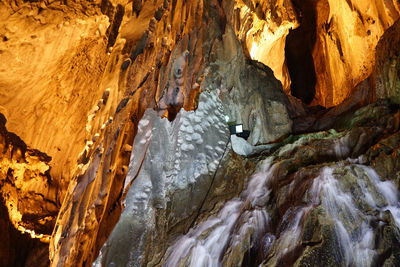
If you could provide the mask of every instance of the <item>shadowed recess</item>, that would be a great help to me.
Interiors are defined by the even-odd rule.
[[[286,61],[290,77],[291,77],[291,94],[308,104],[313,100],[315,93],[316,76],[312,54],[312,51],[315,43],[316,37],[315,27],[316,23],[315,19],[316,19],[315,9],[312,1],[309,0],[305,1],[293,1],[300,19],[300,26],[296,29],[290,31],[287,37],[285,51]]]

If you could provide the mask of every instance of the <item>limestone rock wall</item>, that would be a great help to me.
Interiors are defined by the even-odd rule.
[[[0,114],[0,149],[1,153],[0,168],[0,230],[3,235],[3,240],[0,246],[0,266],[46,266],[49,264],[48,257],[48,245],[50,238],[57,216],[58,211],[61,204],[57,194],[60,187],[59,183],[50,177],[50,164],[51,158],[37,150],[30,148],[15,134],[7,130],[5,126],[6,120],[4,116]]]
[[[100,12],[94,3],[85,3],[81,2],[64,5],[60,2],[48,3],[43,2],[3,1],[0,5],[0,34],[1,38],[0,47],[0,112],[6,116],[8,130],[17,134],[29,145],[51,156],[51,175],[57,179],[62,184],[59,193],[62,199],[71,177],[76,167],[76,160],[81,149],[85,146],[86,136],[84,130],[88,113],[101,97],[102,93],[99,89],[99,85],[108,57],[106,50],[107,41],[106,31],[109,24],[108,18]],[[73,145],[65,141],[66,135],[70,141]]]
[[[378,99],[390,98],[394,103],[400,103],[400,39],[399,35],[400,29],[400,19],[395,24],[384,33],[378,44],[376,51],[376,57],[377,63],[371,78],[374,82],[376,87],[375,96]]]
[[[114,16],[109,29],[108,49],[109,57],[98,90],[102,93],[89,112],[85,125],[87,140],[78,157],[77,168],[68,186],[67,192],[60,210],[50,245],[50,257],[53,265],[70,264],[86,265],[91,263],[118,220],[123,208],[121,204],[125,196],[123,190],[127,173],[133,140],[137,130],[137,125],[145,110],[150,107],[156,110],[159,116],[174,120],[181,108],[188,110],[196,109],[202,92],[225,88],[227,83],[235,76],[226,67],[230,58],[221,59],[219,54],[222,37],[227,31],[228,38],[235,38],[234,32],[229,32],[223,14],[222,8],[218,2],[186,1],[158,1],[158,2],[124,3],[102,2],[101,10]],[[275,79],[269,74],[269,78],[262,87],[257,84],[257,79],[248,85],[246,90],[266,90],[266,98],[275,101],[280,105],[282,114],[286,114],[285,97]],[[278,123],[284,128],[275,128],[271,136],[266,135],[270,130],[261,125],[253,125],[253,129],[262,128],[262,134],[258,136],[259,142],[271,141],[290,132],[290,119],[286,116],[287,120]],[[245,64],[236,66],[236,73],[243,73],[250,64],[242,60]],[[255,113],[254,117],[263,120],[267,119]],[[243,116],[241,121],[247,124],[249,119]],[[236,51],[243,60],[243,53],[240,49]],[[242,91],[246,86],[239,85]],[[137,25],[144,26],[137,29]]]
[[[39,238],[32,241],[13,233],[26,247],[37,246],[39,258],[48,252],[52,266],[90,266],[125,210],[116,229],[125,229],[124,220],[130,216],[130,200],[138,199],[150,207],[142,212],[155,223],[133,239],[140,238],[147,256],[139,260],[161,259],[169,244],[156,245],[156,239],[165,237],[167,241],[188,230],[189,225],[177,213],[196,220],[195,209],[211,211],[218,200],[234,193],[242,186],[234,172],[241,173],[237,168],[252,170],[244,160],[229,150],[218,178],[222,183],[211,190],[209,184],[213,167],[206,175],[196,174],[199,169],[186,167],[191,164],[215,165],[209,144],[216,145],[215,153],[221,153],[218,142],[207,136],[199,138],[181,119],[195,120],[208,121],[210,131],[222,141],[228,136],[227,128],[222,127],[221,117],[227,115],[232,123],[242,123],[250,132],[249,143],[257,145],[275,141],[291,133],[294,128],[291,118],[304,115],[308,110],[292,98],[288,99],[284,92],[298,97],[304,93],[304,101],[329,107],[339,103],[356,90],[365,99],[363,88],[369,88],[375,98],[397,97],[398,55],[389,49],[392,43],[397,43],[397,25],[390,29],[378,47],[376,75],[377,92],[372,85],[375,75],[354,90],[355,85],[370,75],[375,63],[375,47],[380,37],[398,18],[399,8],[397,1],[288,1],[142,0],[58,1],[0,1],[0,112],[7,119],[1,121],[3,148],[1,167],[2,213],[6,208],[10,219],[2,221],[2,230],[12,225]],[[158,125],[165,131],[156,138],[163,139],[170,130],[177,135],[165,144],[159,141],[134,142],[142,116],[148,108],[155,110],[145,113]],[[288,51],[310,35],[315,35],[315,42],[306,42],[305,49],[311,68],[303,68]],[[132,171],[155,183],[151,195],[129,193],[137,178]],[[121,233],[117,230],[107,242],[112,248],[103,248],[99,262],[104,264],[115,260],[111,252],[120,247],[115,241]],[[188,201],[190,192],[196,191],[198,183],[200,192],[191,208],[180,206],[179,191]],[[165,163],[152,170],[151,162],[164,160],[158,150],[179,150]],[[306,77],[291,66],[315,71],[315,86],[311,86]],[[164,175],[169,168],[179,172],[170,175],[178,181],[173,187],[164,186]],[[218,104],[219,109],[200,112],[206,96]],[[315,129],[341,122],[334,110],[326,116],[334,115],[335,120],[326,122],[319,120]],[[160,232],[154,238],[148,235],[154,227],[164,224],[170,235]],[[193,159],[193,149],[204,152],[206,159]],[[29,263],[40,261],[30,252],[25,254]],[[299,94],[289,87],[305,83],[306,89],[297,86]],[[239,185],[235,190],[232,182],[223,182],[227,176]],[[12,132],[18,144],[7,141]],[[133,258],[121,258],[121,263],[134,262]],[[146,154],[148,143],[154,152]],[[179,167],[186,168],[186,173],[177,171]],[[202,196],[212,191],[205,202]],[[172,158],[182,163],[177,167]],[[198,213],[198,220],[207,215]],[[224,188],[229,188],[227,195],[223,193]],[[218,111],[218,119],[211,115]],[[177,143],[184,138],[188,143]],[[154,171],[150,176],[145,169]]]
[[[375,64],[375,48],[384,32],[400,17],[400,7],[397,1],[344,1],[340,0],[322,1],[294,1],[245,1],[225,2],[224,5],[228,20],[234,27],[235,32],[242,45],[252,59],[262,62],[273,70],[275,77],[281,81],[284,91],[297,97],[308,103],[330,107],[340,104],[354,92],[353,88],[372,74]]]
[[[312,55],[314,59],[315,70],[317,75],[317,79],[315,93],[315,102],[330,107],[340,103],[351,94],[352,90],[357,84],[365,79],[371,74],[375,64],[375,48],[384,32],[387,29],[399,18],[400,12],[400,7],[398,1],[318,1],[316,5],[316,40]]]
[[[36,238],[41,238],[48,243],[60,205],[60,201],[57,194],[59,184],[50,177],[50,168],[49,163],[51,159],[47,155],[31,149],[17,136],[13,133],[8,132],[5,126],[5,120],[3,116],[0,127],[1,135],[1,142],[2,160],[0,164],[1,172],[1,192],[9,213],[10,220],[17,229],[29,232]]]
[[[218,97],[218,90],[210,93],[203,93],[200,97],[199,106],[196,111],[180,111],[173,122],[158,117],[155,111],[148,109],[139,124],[139,128],[135,140],[127,177],[125,184],[126,196],[124,203],[125,208],[118,223],[103,247],[95,266],[132,266],[155,265],[168,247],[169,242],[175,235],[185,231],[194,223],[202,210],[209,206],[211,198],[224,198],[235,193],[239,187],[233,186],[233,177],[229,180],[223,178],[228,162],[233,161],[228,131],[224,119],[223,107]],[[243,164],[237,161],[238,165],[235,169]]]
[[[285,41],[290,29],[293,29],[299,26],[296,12],[291,1],[244,1],[241,0],[237,1],[224,1],[225,12],[228,20],[232,26],[246,53],[253,59],[261,62],[271,68],[276,78],[281,81],[283,89],[287,94],[290,94],[290,82],[291,82],[285,61]]]
[[[78,169],[69,185],[67,194],[60,211],[50,246],[50,256],[53,265],[90,265],[96,255],[117,221],[121,212],[122,192],[129,162],[133,140],[136,133],[136,125],[147,107],[156,107],[158,82],[166,72],[159,70],[166,68],[170,59],[171,50],[177,41],[181,40],[183,34],[181,26],[187,24],[185,31],[187,34],[189,25],[196,26],[202,14],[201,5],[187,6],[182,10],[182,2],[157,1],[158,3],[147,2],[139,6],[128,3],[103,2],[101,7],[103,11],[113,17],[109,33],[109,38],[108,47],[109,57],[99,89],[102,93],[88,115],[86,123],[86,135],[90,137],[78,159]],[[188,13],[173,13],[174,8]],[[171,56],[171,65],[176,57]],[[168,34],[163,35],[169,28]]]

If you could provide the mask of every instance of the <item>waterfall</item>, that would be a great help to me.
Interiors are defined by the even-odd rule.
[[[339,249],[346,266],[371,266],[376,256],[374,233],[374,229],[370,223],[377,218],[382,218],[385,211],[390,211],[397,226],[400,227],[400,212],[398,191],[393,183],[389,181],[381,181],[379,176],[371,167],[367,167],[362,165],[354,164],[344,167],[348,171],[356,173],[356,180],[348,186],[339,178],[335,177],[334,173],[340,166],[336,168],[328,167],[323,168],[319,177],[314,180],[312,187],[312,192],[315,204],[320,201],[326,212],[328,217],[334,221],[335,229],[340,245]],[[354,199],[359,199],[358,204]]]
[[[261,162],[259,169],[251,176],[247,187],[238,198],[234,198],[225,204],[218,214],[210,217],[193,228],[185,235],[179,238],[167,252],[168,256],[164,266],[171,267],[179,266],[210,267],[239,265],[243,263],[244,255],[252,249],[256,251],[260,261],[268,256],[267,266],[278,266],[284,264],[284,257],[299,257],[294,251],[306,249],[302,244],[302,237],[305,219],[312,209],[318,208],[324,212],[324,227],[331,227],[336,248],[329,252],[343,266],[372,266],[377,257],[374,221],[383,224],[382,219],[387,212],[391,213],[396,226],[400,228],[399,192],[391,181],[382,181],[373,168],[345,161],[334,165],[321,167],[318,175],[313,181],[302,199],[302,204],[287,209],[285,213],[280,220],[279,227],[273,227],[270,216],[266,208],[271,199],[271,192],[270,183],[273,179],[279,164],[273,164],[273,159],[269,158]]]
[[[269,224],[269,217],[265,207],[269,193],[267,186],[267,182],[271,177],[274,169],[271,167],[272,159],[267,159],[262,162],[261,167],[251,178],[246,190],[241,194],[239,198],[235,198],[227,202],[218,215],[214,216],[203,222],[183,236],[173,245],[172,251],[167,260],[165,266],[170,267],[180,266],[184,262],[190,266],[221,266],[222,258],[228,247],[232,247],[232,251],[241,244],[244,237],[250,233],[252,239],[261,238]],[[242,224],[238,225],[239,221]]]

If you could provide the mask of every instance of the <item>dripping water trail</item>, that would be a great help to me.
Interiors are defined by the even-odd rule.
[[[189,227],[188,230],[192,228],[200,215],[202,209],[208,197],[215,180],[217,174],[221,163],[225,156],[225,154],[231,138],[229,137],[228,141],[225,146],[222,156],[218,163],[216,170],[212,178],[210,185],[200,206],[195,217]]]

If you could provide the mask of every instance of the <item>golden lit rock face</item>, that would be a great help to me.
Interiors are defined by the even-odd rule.
[[[385,32],[378,44],[376,50],[376,59],[377,63],[373,73],[371,76],[374,85],[376,89],[374,97],[377,99],[381,99],[390,98],[395,103],[400,104],[400,53],[399,55],[400,47],[400,20],[399,20]]]
[[[111,18],[108,47],[109,57],[98,90],[102,93],[84,119],[87,135],[92,137],[81,151],[75,175],[71,180],[55,226],[50,244],[50,257],[52,265],[80,266],[92,261],[111,232],[121,213],[124,194],[123,187],[127,172],[131,152],[128,148],[132,146],[138,121],[148,107],[158,110],[160,115],[171,119],[178,108],[192,109],[198,87],[202,77],[198,75],[203,52],[202,43],[202,36],[208,34],[200,29],[202,25],[203,1],[159,1],[110,2],[104,1],[101,8]],[[177,88],[173,84],[178,86],[179,103],[163,100],[163,92]],[[191,52],[183,58],[182,78],[176,71],[176,63],[186,50]]]
[[[159,114],[172,120],[181,107],[190,110],[196,108],[203,78],[214,71],[212,67],[203,65],[205,61],[225,53],[227,58],[237,58],[233,43],[237,42],[234,34],[226,47],[218,48],[218,41],[212,40],[209,28],[220,30],[219,36],[233,30],[248,56],[269,66],[281,82],[286,93],[292,94],[287,48],[292,44],[295,51],[297,38],[290,36],[293,31],[303,26],[315,35],[315,41],[308,47],[316,78],[311,99],[312,103],[329,107],[340,103],[351,93],[355,85],[370,75],[375,61],[375,47],[381,35],[399,16],[400,9],[397,1],[330,0],[318,1],[310,0],[306,3],[313,11],[315,23],[309,26],[301,16],[307,16],[298,0],[258,1],[252,0],[220,1],[157,0],[153,1],[137,0],[35,2],[18,1],[0,1],[0,111],[7,120],[0,135],[0,182],[2,198],[11,222],[15,228],[49,244],[52,265],[78,266],[92,262],[118,219],[122,209],[123,187],[138,122],[147,108],[154,108]],[[395,68],[389,68],[387,75],[393,77]],[[11,133],[19,142],[8,141]]]
[[[92,138],[87,136],[84,130],[88,114],[102,94],[98,89],[107,59],[105,34],[109,23],[107,17],[90,6],[67,6],[54,3],[46,7],[43,3],[12,2],[0,3],[0,111],[7,117],[7,129],[21,137],[27,144],[51,156],[51,175],[60,181],[61,185],[59,195],[61,200],[73,173],[79,153],[85,145],[85,138]],[[84,15],[82,10],[91,16]]]
[[[281,81],[283,89],[287,94],[290,94],[290,77],[285,62],[285,41],[290,29],[295,29],[298,25],[297,18],[291,2],[288,0],[282,0],[274,2],[264,1],[236,0],[232,6],[225,7],[225,11],[234,28],[238,38],[249,55],[253,59],[263,63],[272,69],[276,78]]]
[[[356,0],[348,1],[329,0],[327,1],[318,1],[316,5],[316,41],[313,53],[314,62],[317,78],[315,97],[313,103],[329,107],[339,104],[351,93],[353,88],[360,82],[368,77],[371,73],[375,63],[375,48],[380,38],[386,29],[392,25],[399,17],[400,11],[400,5],[398,1],[393,0],[385,1],[381,0],[373,1]]]
[[[365,1],[361,0],[343,1],[339,0],[307,1],[257,1],[243,1],[239,0],[230,6],[226,4],[228,10],[234,10],[231,14],[226,11],[239,39],[247,50],[252,59],[257,60],[268,66],[274,71],[274,75],[280,80],[286,93],[290,95],[294,91],[306,91],[298,93],[294,92],[294,95],[314,105],[320,105],[328,107],[338,105],[352,93],[352,89],[371,74],[375,61],[375,48],[384,31],[389,27],[399,18],[400,6],[398,1]],[[300,54],[309,53],[314,68],[303,67],[305,73],[299,74],[303,77],[308,76],[307,72],[315,72],[315,78],[307,78],[298,82],[297,88],[291,90],[291,79],[287,67],[288,54],[284,47],[288,45],[287,37],[290,31],[300,26],[304,28],[302,35],[311,35],[298,42],[289,40],[293,45],[293,50],[298,50]],[[301,63],[308,64],[306,60],[300,59],[293,64],[300,66],[293,73],[301,73]],[[310,39],[314,39],[308,48],[299,48]]]
[[[43,242],[48,243],[53,229],[60,205],[59,199],[57,199],[59,186],[57,181],[51,181],[49,163],[51,159],[46,155],[36,150],[31,149],[16,135],[7,131],[5,127],[5,118],[0,114],[0,185],[1,197],[4,201],[9,214],[9,218],[14,227],[23,233],[28,232],[32,238],[38,238]]]

